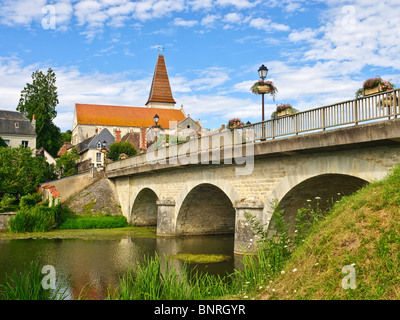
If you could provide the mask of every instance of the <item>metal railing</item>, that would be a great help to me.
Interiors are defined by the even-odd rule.
[[[285,116],[245,126],[242,130],[250,129],[254,129],[254,141],[273,139],[279,137],[302,134],[302,133],[349,125],[357,125],[362,122],[370,122],[382,119],[387,119],[396,118],[400,115],[399,102],[400,89],[388,91],[374,94],[357,99],[349,100],[338,103]]]
[[[386,119],[397,118],[400,114],[399,102],[400,98],[400,89],[396,89],[363,97],[358,99],[349,100],[338,103],[285,116],[275,119],[248,125],[238,129],[230,130],[239,133],[239,141],[234,141],[236,137],[230,141],[235,144],[239,143],[263,141],[273,139],[280,137],[286,137],[326,130],[330,128],[349,126],[355,126],[362,122],[366,123]],[[226,131],[209,135],[202,135],[201,140],[202,143],[198,143],[197,151],[202,152],[210,150],[217,145],[218,148],[226,146]],[[131,167],[136,167],[148,164],[146,154],[142,154],[125,160],[120,160],[107,165],[106,171],[109,172]],[[180,148],[176,155],[181,155],[182,151]],[[169,151],[166,160],[170,158]],[[218,140],[223,142],[214,144]],[[183,148],[185,154],[187,148]],[[181,143],[175,147],[181,146]]]

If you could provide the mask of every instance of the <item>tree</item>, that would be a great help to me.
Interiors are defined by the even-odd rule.
[[[105,157],[109,158],[114,161],[118,160],[121,154],[125,154],[129,157],[137,154],[136,148],[130,143],[128,141],[124,141],[122,142],[118,142],[112,143],[109,147],[109,151]]]
[[[28,83],[25,88],[21,91],[21,95],[17,109],[31,121],[34,114],[35,115],[37,139],[37,147],[43,147],[55,158],[61,146],[61,135],[60,130],[53,122],[57,114],[56,107],[59,102],[57,91],[57,87],[55,86],[56,78],[55,74],[51,68],[49,68],[46,74],[38,70],[32,73],[32,84]]]
[[[20,147],[18,148],[0,148],[0,198],[5,194],[13,195],[16,197],[35,192],[38,185],[44,182],[53,180],[57,178],[54,171],[54,166],[47,163],[44,158],[32,156],[32,149]]]
[[[76,148],[71,148],[73,149],[69,152],[64,153],[61,157],[56,160],[56,170],[60,177],[67,177],[76,174],[77,172],[76,168],[75,168],[77,160],[79,159],[79,155]]]
[[[61,140],[63,143],[66,142],[71,142],[72,135],[72,131],[70,130],[65,131],[67,132],[62,132],[61,135]]]

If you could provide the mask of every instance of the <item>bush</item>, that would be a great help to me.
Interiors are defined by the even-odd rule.
[[[29,194],[25,196],[21,197],[19,205],[20,209],[32,207],[36,206],[40,201],[41,203],[42,198],[41,194],[37,193],[33,193],[35,194]]]
[[[0,202],[0,207],[7,207],[11,205],[15,202],[16,199],[14,195],[8,194],[4,194]]]
[[[127,141],[123,141],[125,142],[118,142],[112,143],[109,147],[109,151],[106,156],[106,158],[108,158],[112,160],[113,161],[117,161],[122,153],[126,154],[128,157],[133,156],[137,154],[136,148],[130,143]]]
[[[121,215],[116,216],[88,216],[82,217],[68,218],[61,224],[60,229],[92,229],[113,228],[118,228],[125,227],[128,225],[126,217]]]
[[[33,207],[24,207],[18,211],[16,215],[9,221],[9,231],[14,233],[31,232],[46,232],[56,228],[59,224],[61,219],[61,210],[60,206],[49,207],[39,206]]]

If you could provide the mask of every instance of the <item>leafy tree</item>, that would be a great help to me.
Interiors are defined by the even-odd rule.
[[[56,170],[60,177],[67,177],[76,174],[77,172],[76,168],[75,168],[77,160],[79,159],[79,155],[76,148],[72,148],[70,152],[68,152],[64,153],[61,157],[56,160]]]
[[[65,131],[67,132],[62,132],[61,135],[61,140],[62,144],[64,142],[71,142],[72,135],[72,131],[70,130]]]
[[[0,148],[0,198],[5,194],[13,195],[16,197],[23,196],[36,191],[38,185],[44,182],[53,180],[57,178],[54,166],[47,163],[44,158],[32,156],[32,149],[20,147],[18,148]]]
[[[127,141],[122,141],[124,142],[116,142],[112,143],[109,147],[109,151],[105,157],[109,158],[114,161],[118,160],[120,155],[124,153],[125,154],[129,157],[137,154],[137,150],[136,149],[132,144]]]
[[[21,91],[21,95],[17,109],[31,121],[34,114],[35,115],[37,139],[37,147],[43,147],[55,158],[62,144],[60,130],[53,122],[57,114],[56,107],[59,102],[57,91],[57,87],[55,86],[56,78],[55,74],[51,68],[49,68],[46,74],[38,70],[32,73],[32,84],[28,83],[25,88]]]

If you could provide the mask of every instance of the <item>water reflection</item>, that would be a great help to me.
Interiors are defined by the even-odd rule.
[[[230,255],[231,259],[225,262],[195,265],[190,266],[202,272],[213,274],[225,275],[232,272],[236,268],[240,268],[241,258],[233,254],[233,236],[204,236],[202,237],[168,238],[143,238],[129,237],[118,240],[84,240],[74,239],[62,240],[58,239],[0,240],[0,283],[4,283],[6,273],[11,274],[15,268],[18,272],[23,271],[30,261],[37,261],[40,266],[48,264],[54,266],[58,275],[67,280],[71,289],[70,297],[76,299],[84,286],[89,283],[91,287],[86,299],[104,299],[107,294],[107,288],[111,285],[117,285],[119,277],[125,275],[127,268],[135,268],[138,262],[143,262],[144,256],[152,256],[156,253],[161,257],[179,253],[204,254],[217,254]],[[174,259],[170,260],[176,267],[181,268],[182,262]]]

